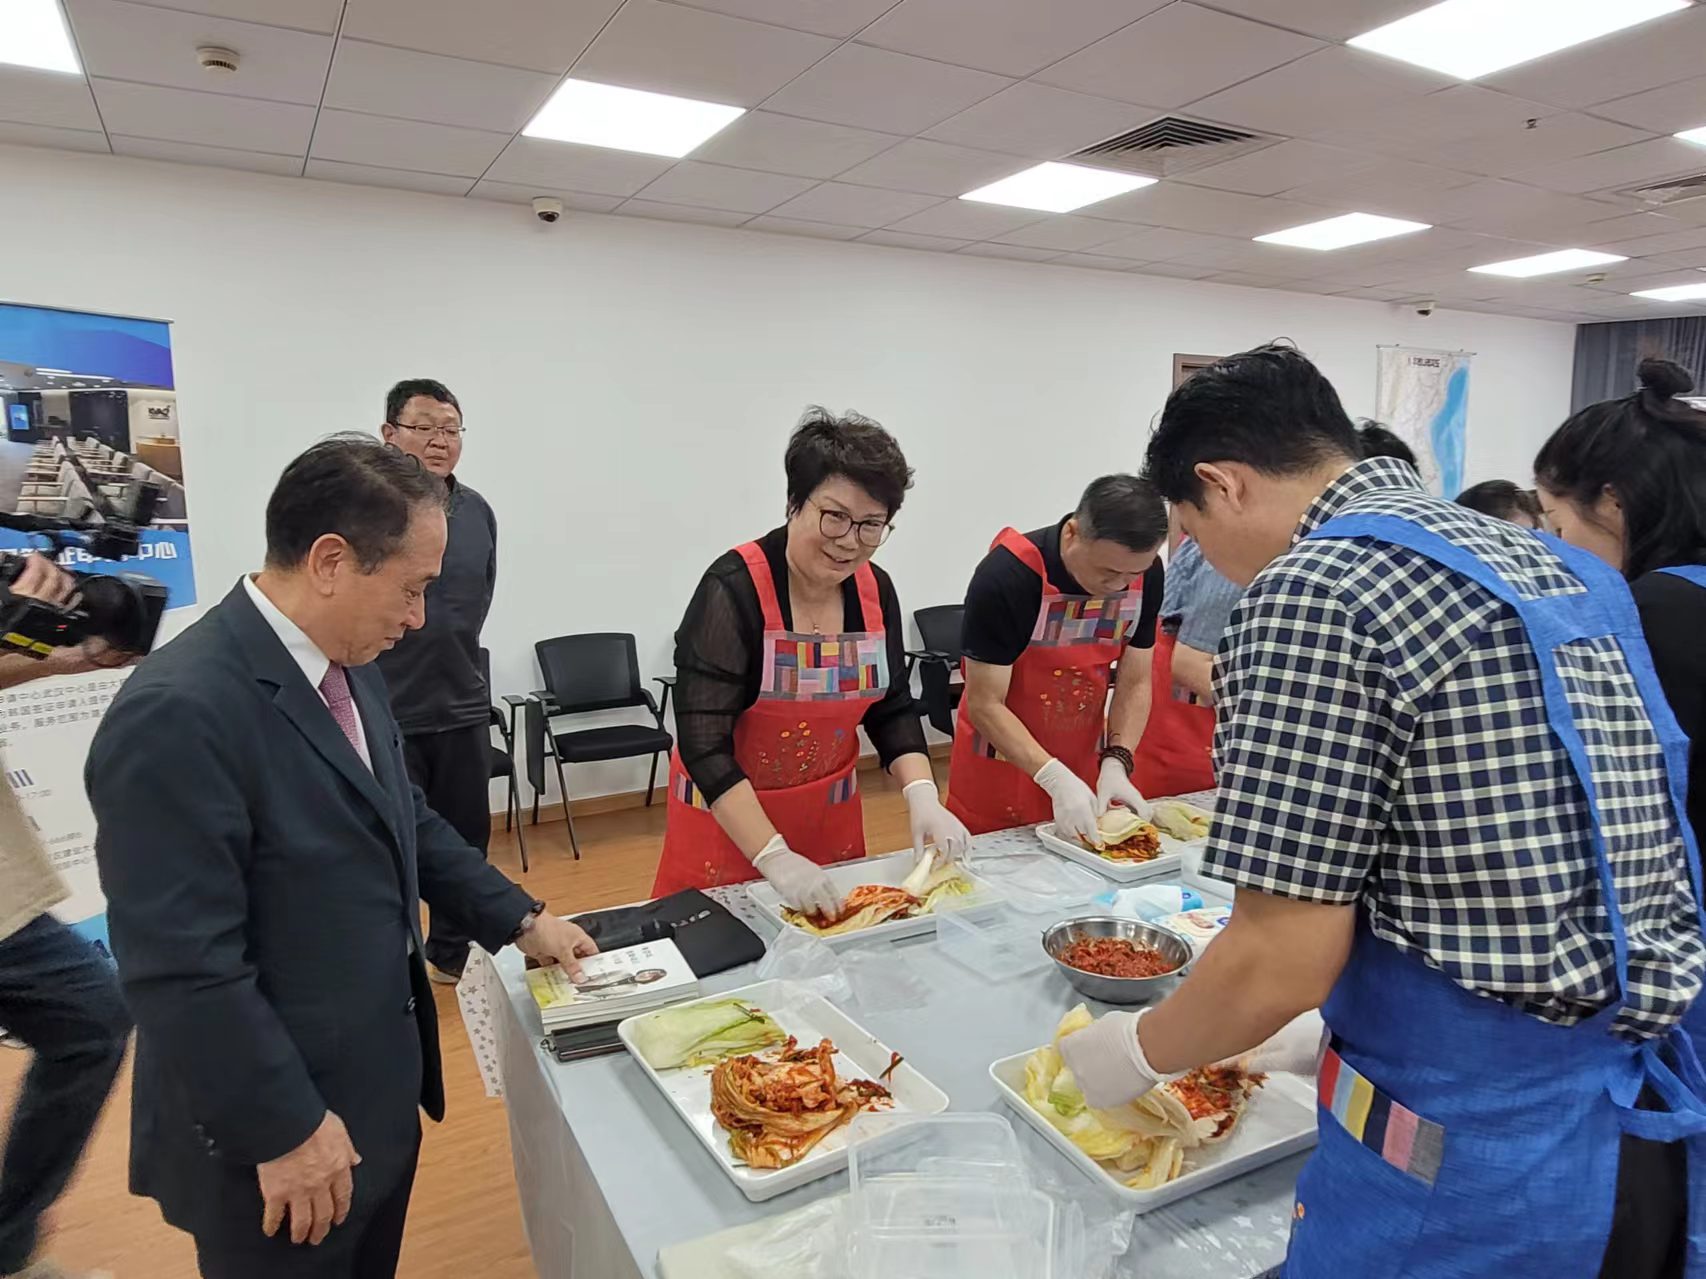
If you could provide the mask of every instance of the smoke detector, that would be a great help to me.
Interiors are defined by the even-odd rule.
[[[216,75],[229,75],[237,70],[240,58],[238,53],[227,48],[212,46],[203,46],[196,50],[198,64],[205,70]]]

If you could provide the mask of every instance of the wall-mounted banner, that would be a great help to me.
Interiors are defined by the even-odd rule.
[[[152,523],[141,535],[140,555],[119,562],[99,560],[73,545],[59,552],[59,561],[65,568],[84,573],[140,573],[166,586],[168,611],[196,604],[169,327],[167,323],[0,302],[0,513],[94,522],[125,509],[139,481],[160,491]],[[0,693],[0,763],[72,894],[54,913],[105,944],[105,910],[93,858],[94,818],[84,793],[83,770],[93,731],[125,675],[124,671],[36,681]],[[0,551],[41,546],[39,537],[0,528]],[[181,628],[182,616],[164,625],[165,633]]]
[[[1451,498],[1464,488],[1470,363],[1473,352],[1432,350],[1395,346],[1377,347],[1378,364],[1375,416],[1415,450],[1423,483],[1435,494]]]

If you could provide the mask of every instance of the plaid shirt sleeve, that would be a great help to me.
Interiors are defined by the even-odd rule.
[[[1217,811],[1204,861],[1205,871],[1234,884],[1280,897],[1337,905],[1357,902],[1375,865],[1387,814],[1401,775],[1412,724],[1386,675],[1381,656],[1327,582],[1301,565],[1269,572],[1246,593],[1216,668],[1215,699],[1219,711],[1215,747],[1218,781]]]

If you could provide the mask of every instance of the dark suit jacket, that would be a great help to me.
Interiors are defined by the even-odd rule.
[[[435,1009],[422,960],[418,900],[451,917],[489,951],[506,943],[532,900],[467,846],[408,779],[383,679],[371,665],[347,672],[374,766],[365,767],[321,699],[239,584],[221,604],[139,667],[113,702],[92,743],[85,779],[98,824],[96,852],[120,978],[138,1028],[132,1112],[132,1189],[159,1200],[168,1220],[193,1231],[258,1228],[258,1214],[225,1221],[242,1204],[256,1207],[254,1165],[291,1151],[312,1133],[329,1107],[343,1119],[364,1162],[357,1175],[377,1184],[412,1157],[419,1130],[418,1107],[441,1119],[443,1098]]]

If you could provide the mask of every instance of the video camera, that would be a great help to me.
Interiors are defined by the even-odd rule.
[[[75,646],[98,638],[120,652],[141,655],[151,651],[168,600],[165,586],[140,574],[99,574],[69,570],[77,582],[77,593],[66,606],[12,593],[11,587],[27,565],[27,554],[12,553],[0,558],[0,652],[17,652],[41,659],[55,648]],[[0,527],[43,537],[58,551],[76,546],[98,560],[121,560],[139,554],[141,530],[151,522],[162,491],[157,485],[133,481],[119,505],[102,502],[98,519],[67,519],[0,512]]]

